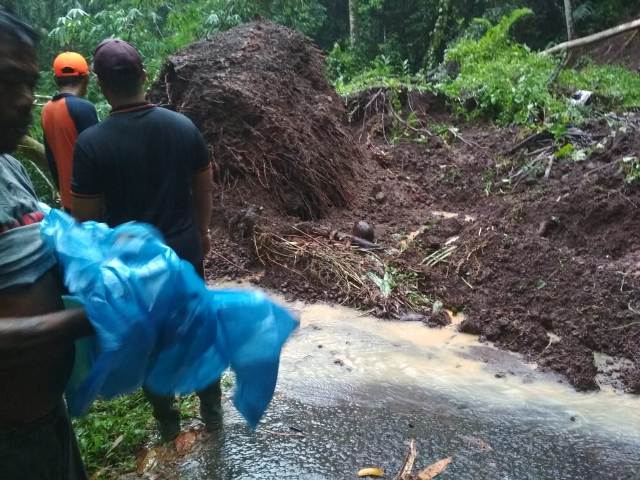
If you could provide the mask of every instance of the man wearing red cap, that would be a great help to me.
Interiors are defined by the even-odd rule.
[[[74,154],[72,189],[74,216],[81,221],[90,220],[103,220],[112,227],[130,221],[146,222],[158,228],[164,236],[166,242],[183,259],[191,263],[200,276],[204,276],[203,261],[210,248],[208,230],[212,208],[212,173],[207,147],[201,134],[194,124],[184,115],[150,104],[145,99],[144,84],[146,77],[141,56],[133,46],[123,40],[111,39],[102,42],[95,50],[93,68],[104,96],[112,107],[111,115],[101,123],[86,130],[78,138]],[[145,391],[152,405],[162,438],[169,441],[180,432],[180,417],[171,397],[161,397]],[[217,382],[199,394],[201,415],[209,429],[218,428],[221,418],[221,385]]]
[[[45,144],[45,149],[48,163],[59,190],[63,208],[70,212],[72,207],[71,186],[73,151],[78,135],[87,128],[98,123],[96,111],[93,105],[82,97],[86,96],[89,79],[89,67],[83,56],[74,52],[64,52],[56,57],[53,64],[54,75],[59,91],[43,108],[41,118]]]

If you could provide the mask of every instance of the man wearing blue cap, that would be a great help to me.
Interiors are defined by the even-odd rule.
[[[192,122],[185,116],[146,102],[144,88],[146,77],[141,56],[131,44],[117,39],[108,39],[99,44],[94,53],[93,66],[100,88],[112,108],[111,115],[101,123],[81,132],[74,150],[72,189],[74,216],[81,221],[90,220],[101,220],[113,227],[129,221],[138,221],[155,225],[164,236],[166,242],[183,259],[191,263],[200,275],[204,276],[203,261],[210,248],[209,227],[212,208],[212,172],[207,147],[201,134]],[[152,405],[163,441],[174,439],[180,431],[180,418],[172,397],[163,397],[144,390]],[[201,416],[209,429],[218,428],[221,420],[221,385],[217,382],[199,394]]]

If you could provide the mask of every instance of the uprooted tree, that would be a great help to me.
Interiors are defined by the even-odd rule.
[[[266,208],[276,207],[280,212],[303,219],[321,218],[332,208],[347,206],[350,197],[349,185],[362,153],[344,123],[344,108],[340,99],[327,82],[324,72],[324,56],[311,40],[299,33],[271,22],[256,22],[235,28],[206,41],[198,42],[170,57],[151,94],[153,101],[165,103],[190,117],[202,131],[210,147],[217,180],[225,194],[222,198],[226,205],[239,207],[244,196]]]

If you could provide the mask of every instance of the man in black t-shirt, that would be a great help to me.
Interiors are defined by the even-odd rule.
[[[130,221],[146,222],[158,228],[164,236],[166,242],[181,258],[190,262],[199,274],[203,276],[203,260],[210,248],[208,229],[212,207],[212,173],[206,145],[199,131],[187,117],[145,102],[144,87],[146,76],[140,54],[133,46],[122,40],[110,39],[102,42],[94,52],[94,71],[103,94],[112,107],[111,115],[101,123],[82,132],[78,138],[74,151],[72,189],[73,212],[78,220],[103,220],[112,227]],[[152,405],[163,440],[170,440],[180,432],[179,412],[173,407],[173,397],[161,397],[145,391]],[[201,415],[210,430],[219,426],[221,417],[220,384],[217,382],[199,394],[201,402]]]

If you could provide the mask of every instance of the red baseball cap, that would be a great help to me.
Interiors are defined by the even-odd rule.
[[[143,72],[143,66],[142,57],[135,47],[123,40],[117,39],[106,39],[99,44],[96,48],[93,55],[93,70],[99,76],[107,75],[115,73],[134,72]]]
[[[87,62],[83,56],[75,52],[63,52],[56,57],[53,63],[54,76],[60,78],[67,77],[86,76],[89,72],[89,67]]]

